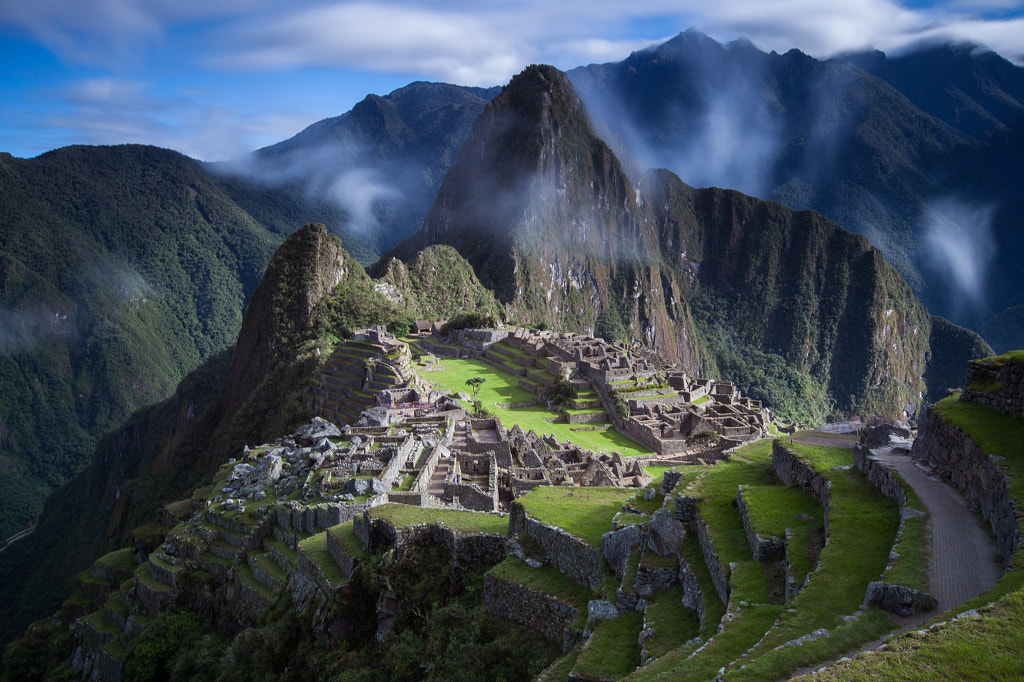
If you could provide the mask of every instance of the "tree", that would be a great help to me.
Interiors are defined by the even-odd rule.
[[[479,402],[479,393],[482,386],[486,379],[479,377],[474,377],[465,381],[471,393],[474,402]]]

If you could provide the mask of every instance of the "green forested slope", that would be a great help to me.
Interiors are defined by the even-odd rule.
[[[245,302],[256,286],[273,249],[283,236],[269,231],[230,201],[198,163],[172,151],[140,146],[64,148],[29,160],[0,155],[0,434],[0,537],[8,536],[32,522],[42,506],[43,496],[84,466],[101,434],[121,424],[133,410],[168,396],[185,373],[234,341]]]

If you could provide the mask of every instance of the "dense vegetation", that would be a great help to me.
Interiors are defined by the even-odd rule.
[[[234,342],[244,308],[280,235],[259,224],[231,202],[196,162],[170,151],[126,145],[108,148],[66,148],[27,161],[1,156],[0,237],[0,425],[0,537],[6,537],[36,520],[44,495],[84,467],[100,435],[120,425],[135,410],[168,396],[185,373]]]

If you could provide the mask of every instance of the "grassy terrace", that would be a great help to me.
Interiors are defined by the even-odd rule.
[[[1020,654],[1024,632],[1024,553],[1018,549],[1008,570],[992,590],[957,607],[956,611],[978,610],[979,616],[968,616],[937,624],[925,634],[912,633],[888,642],[884,650],[859,655],[851,660],[839,663],[814,676],[815,680],[830,682],[837,680],[904,680],[925,682],[936,679],[961,680],[1024,680],[1024,659]],[[1024,456],[1020,444],[1024,438],[1024,420],[1006,416],[979,405],[959,402],[954,395],[934,405],[933,409],[948,422],[962,429],[986,452],[1005,458],[1003,465],[1010,479],[1010,493],[1019,508],[1024,508]],[[997,362],[1024,361],[1024,350],[991,359]],[[944,615],[935,620],[944,621],[950,616]]]
[[[396,527],[442,522],[451,529],[465,533],[495,533],[504,535],[508,533],[508,516],[468,511],[423,508],[397,504],[387,504],[369,510],[370,517],[386,520]]]
[[[496,404],[511,404],[536,400],[535,395],[519,387],[519,378],[481,361],[445,359],[445,369],[430,372],[427,378],[441,388],[456,392],[468,393],[467,379],[481,377],[486,379],[479,393],[479,398],[484,407],[501,419],[502,423],[509,428],[518,423],[526,431],[533,430],[539,434],[553,434],[560,442],[570,441],[584,448],[602,452],[618,451],[626,456],[647,455],[651,452],[611,428],[594,431],[572,431],[569,423],[553,423],[553,420],[563,418],[560,413],[552,412],[540,405],[512,409],[498,408]]]
[[[852,452],[846,449],[793,445],[792,449],[832,483],[832,499],[829,521],[830,542],[822,549],[819,564],[806,587],[780,616],[774,627],[751,652],[758,657],[741,670],[730,671],[730,679],[775,679],[787,676],[800,667],[830,658],[887,632],[894,626],[889,617],[877,609],[872,609],[856,623],[843,623],[843,616],[853,614],[859,609],[869,582],[876,580],[885,568],[899,524],[898,509],[893,502],[881,494],[858,469],[831,469],[852,464]],[[810,644],[773,650],[777,646],[820,628],[837,631],[841,627],[840,636],[820,639]]]
[[[332,587],[337,587],[347,584],[348,580],[327,549],[327,530],[302,540],[299,544],[299,551],[320,568]]]
[[[686,642],[698,636],[701,629],[697,612],[682,607],[683,588],[679,584],[671,588],[656,593],[645,614],[646,626],[654,629],[655,633],[646,644],[649,656],[656,658],[682,646]]]
[[[581,614],[579,625],[583,625],[587,617],[588,603],[594,597],[593,593],[566,576],[550,565],[545,565],[538,568],[532,568],[518,558],[508,557],[488,571],[490,575],[515,583],[544,594],[555,597],[566,603],[573,605]]]
[[[904,682],[930,682],[934,680],[1024,680],[1024,659],[1021,655],[1020,643],[1024,640],[1024,591],[1017,590],[992,605],[978,609],[981,617],[965,617],[936,628],[923,637],[912,634],[889,641],[884,649],[841,662],[814,676],[814,680],[822,682],[876,682],[881,681]]]
[[[643,613],[634,611],[611,620],[601,622],[597,625],[591,638],[581,650],[572,671],[575,676],[587,679],[614,679],[622,677],[633,671],[640,664],[640,649],[637,638],[643,626]]]
[[[621,510],[623,504],[634,495],[635,491],[616,488],[587,488],[540,486],[517,500],[530,516],[546,524],[560,527],[596,548],[600,548],[602,536],[611,529],[612,518]]]
[[[748,516],[754,531],[763,536],[785,539],[787,530],[792,532],[792,541],[787,543],[786,554],[792,572],[799,584],[812,570],[820,549],[812,539],[824,531],[823,509],[807,491],[793,487],[777,486],[749,486],[744,488],[744,499],[748,508]]]
[[[368,556],[366,549],[362,542],[354,533],[354,525],[352,521],[347,522],[333,527],[327,531],[340,546],[349,557],[353,557],[364,558]]]

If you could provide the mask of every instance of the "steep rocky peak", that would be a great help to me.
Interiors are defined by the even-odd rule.
[[[309,328],[313,312],[319,302],[327,295],[354,269],[361,272],[361,268],[343,250],[340,240],[319,223],[309,223],[288,237],[275,253],[267,267],[264,276],[249,302],[235,349],[229,378],[225,385],[228,415],[257,386],[274,362],[301,342]]]

